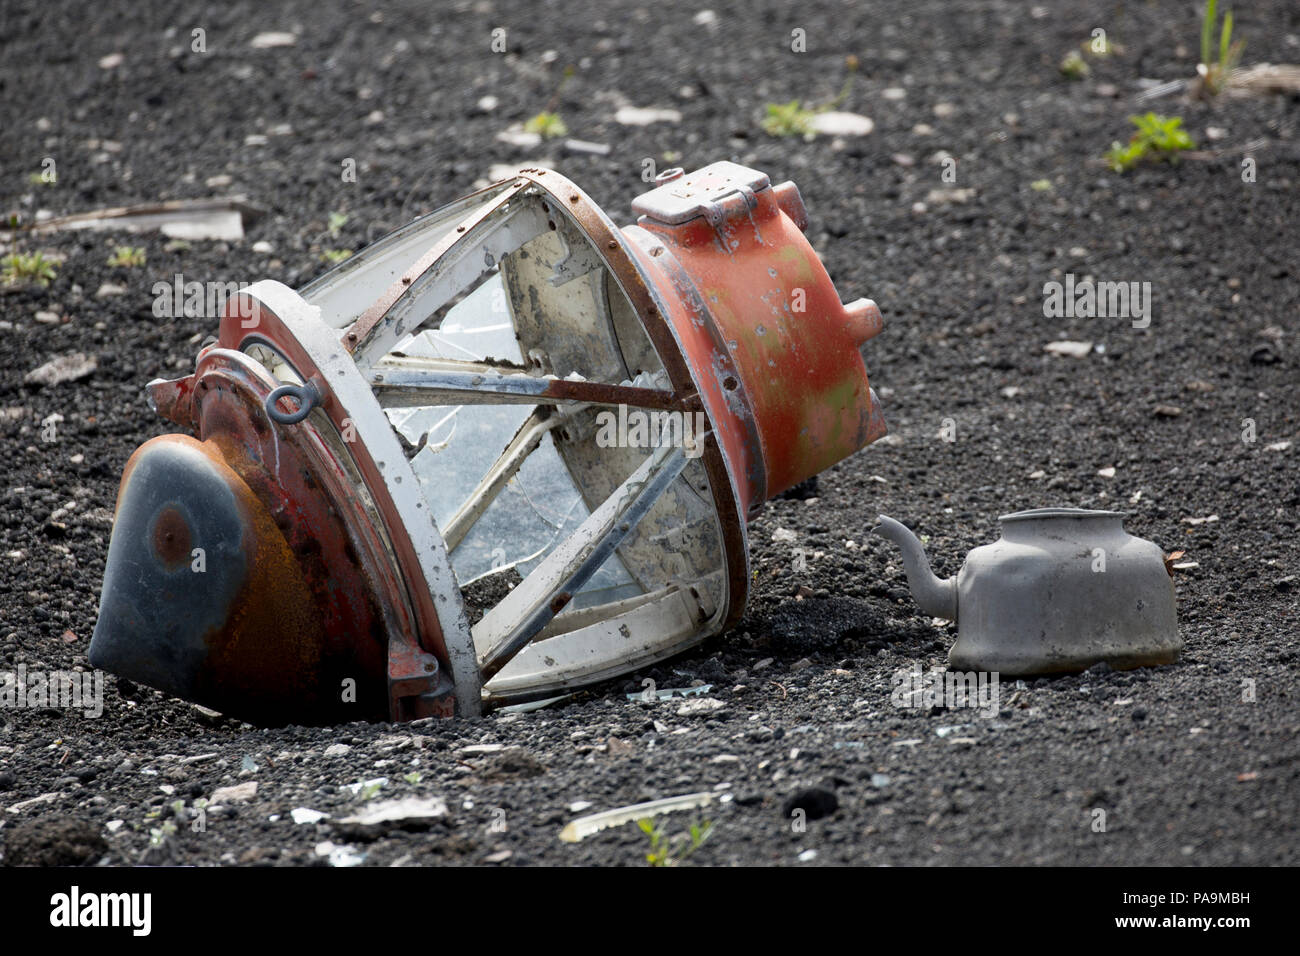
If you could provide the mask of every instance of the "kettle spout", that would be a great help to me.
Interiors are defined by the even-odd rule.
[[[891,540],[900,547],[910,590],[921,610],[933,617],[951,621],[957,621],[957,585],[956,576],[941,580],[932,572],[922,544],[915,534],[900,522],[887,516],[879,515],[879,524],[873,531]]]

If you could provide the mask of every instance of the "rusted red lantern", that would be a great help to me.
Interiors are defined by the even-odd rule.
[[[552,170],[528,169],[394,231],[298,292],[267,279],[227,303],[216,345],[201,350],[193,376],[148,385],[157,412],[195,434],[158,437],[139,448],[124,469],[91,659],[93,665],[245,719],[306,723],[478,713],[486,707],[547,697],[667,658],[738,620],[750,582],[745,522],[770,498],[885,434],[860,349],[881,327],[880,312],[867,298],[844,306],[803,232],[807,217],[796,186],[721,161],[689,175],[673,169],[633,202],[638,224],[619,230],[581,190]]]

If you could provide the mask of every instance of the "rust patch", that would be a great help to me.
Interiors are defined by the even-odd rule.
[[[153,550],[170,572],[189,566],[192,552],[192,537],[189,524],[175,507],[169,505],[159,513],[155,521],[152,536]]]

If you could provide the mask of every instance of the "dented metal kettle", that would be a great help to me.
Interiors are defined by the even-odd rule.
[[[1019,675],[1077,672],[1102,661],[1117,669],[1173,663],[1183,647],[1177,629],[1174,587],[1159,546],[1124,531],[1123,513],[1069,508],[1042,508],[1000,516],[1001,539],[971,551],[957,575],[942,580],[932,573],[921,540],[900,522],[882,515],[875,531],[900,546],[910,588],[920,608],[931,616],[958,623],[959,635],[948,656],[951,668]]]

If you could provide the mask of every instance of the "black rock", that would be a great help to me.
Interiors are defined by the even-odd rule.
[[[107,846],[97,826],[84,819],[46,816],[14,827],[5,838],[4,864],[8,866],[77,866],[92,863],[107,850]]]
[[[828,789],[814,787],[798,790],[787,797],[782,806],[782,813],[787,818],[791,817],[797,809],[803,809],[807,819],[814,820],[831,815],[838,809],[839,803],[836,794]]]

